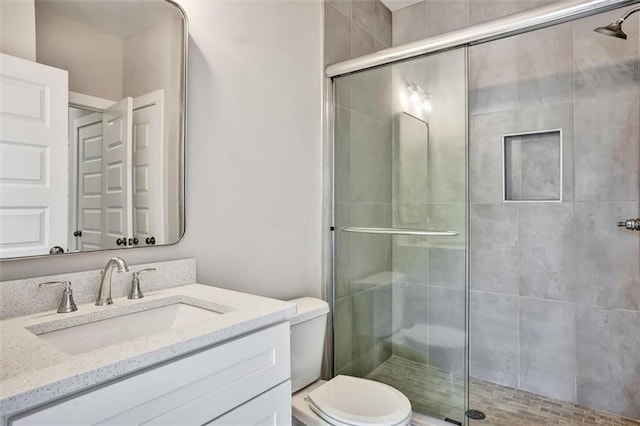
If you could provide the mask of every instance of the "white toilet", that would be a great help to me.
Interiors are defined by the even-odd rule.
[[[297,304],[297,314],[289,319],[291,324],[291,347],[292,405],[293,424],[312,426],[326,425],[345,426],[401,426],[409,424],[412,412],[409,400],[399,391],[385,384],[365,379],[340,375],[328,381],[319,380],[321,370],[326,324],[326,317],[329,311],[328,304],[322,300],[305,297],[290,301]]]

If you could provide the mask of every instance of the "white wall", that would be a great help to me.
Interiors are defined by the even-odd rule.
[[[51,13],[39,3],[35,5],[37,30],[36,37],[36,56],[37,62],[69,71],[69,90],[85,94],[118,101],[122,98],[123,76],[123,39],[102,32],[73,20]]]
[[[35,18],[34,4],[34,0],[2,0],[0,3],[0,52],[32,61],[35,61],[36,53]]]
[[[0,276],[2,280],[102,267],[111,255],[121,255],[131,263],[193,256],[197,258],[198,282],[280,298],[306,295],[319,296],[321,276],[321,170],[322,6],[319,0],[299,1],[212,1],[182,0],[190,21],[187,170],[187,203],[186,234],[183,240],[174,246],[112,251],[2,262]]]

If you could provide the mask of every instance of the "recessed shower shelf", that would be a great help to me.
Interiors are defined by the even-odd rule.
[[[546,130],[503,135],[503,199],[506,203],[510,201],[521,202],[554,202],[562,201],[562,129]]]

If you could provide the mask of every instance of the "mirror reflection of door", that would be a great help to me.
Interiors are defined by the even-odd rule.
[[[139,244],[144,245],[164,244],[165,229],[167,225],[166,216],[166,202],[163,189],[167,186],[163,179],[166,175],[165,168],[165,159],[166,153],[164,136],[164,90],[158,90],[134,99],[133,106],[133,201],[133,235],[139,240]]]
[[[95,106],[86,109],[75,106],[69,107],[70,145],[73,149],[70,156],[74,169],[71,174],[70,198],[72,215],[69,228],[73,230],[69,242],[69,249],[82,251],[97,250],[108,248],[160,244],[164,243],[167,207],[163,189],[166,185],[163,181],[164,166],[166,162],[163,133],[163,110],[164,94],[161,89],[135,98],[126,98],[116,103],[106,100],[100,100],[106,104],[113,103],[102,111],[97,111]]]
[[[70,107],[71,124],[70,133],[72,135],[71,146],[77,148],[76,169],[73,173],[72,185],[76,185],[77,189],[72,188],[71,194],[78,194],[70,200],[75,204],[70,210],[75,213],[72,217],[71,229],[75,238],[71,238],[70,244],[70,250],[97,250],[102,249],[103,232],[102,227],[102,186],[103,182],[102,165],[103,128],[102,124],[103,116],[102,112],[96,112]]]
[[[132,204],[132,172],[131,167],[132,161],[132,122],[133,102],[129,96],[103,111],[103,212],[103,247],[127,246],[128,238],[132,238],[131,234],[132,228],[131,208]]]
[[[67,155],[65,107],[68,101],[68,72],[0,53],[0,94],[0,184],[0,257],[17,257],[48,253],[53,246],[66,246],[67,224]]]

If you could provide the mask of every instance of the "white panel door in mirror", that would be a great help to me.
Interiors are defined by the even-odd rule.
[[[66,106],[68,102],[68,75],[66,71],[28,61],[8,55],[0,54],[2,65],[0,77],[0,159],[0,257],[14,257],[47,254],[53,246],[59,246],[64,250],[67,245],[67,223],[66,219],[68,192],[67,173],[67,135]],[[48,226],[53,222],[58,226]]]

